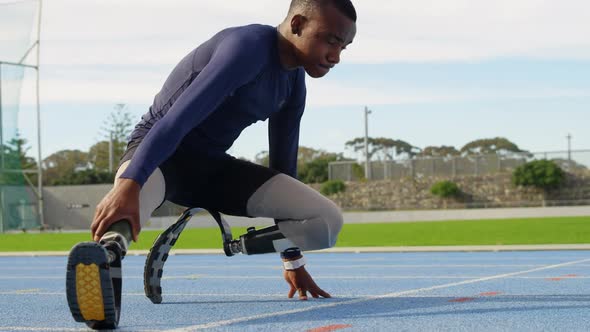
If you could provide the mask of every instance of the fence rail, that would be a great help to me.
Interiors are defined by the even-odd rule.
[[[555,161],[566,171],[573,173],[582,172],[588,172],[590,167],[590,150],[573,150],[569,151],[548,151],[544,152],[478,155],[445,157],[427,157],[407,159],[375,161],[370,162],[370,180],[397,179],[408,177],[450,177],[470,175],[482,175],[511,172],[519,166],[531,160],[546,159]],[[364,163],[360,164],[354,161],[342,161],[329,163],[329,180],[357,181],[364,177],[364,169]]]

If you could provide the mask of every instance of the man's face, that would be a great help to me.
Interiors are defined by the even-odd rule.
[[[330,5],[326,5],[318,11],[312,13],[307,17],[298,22],[292,21],[296,23],[303,22],[299,27],[300,34],[295,38],[295,44],[297,60],[311,77],[317,78],[322,77],[327,74],[332,67],[339,63],[341,53],[347,45],[351,43],[356,33],[356,24],[350,19],[343,14],[336,8]]]

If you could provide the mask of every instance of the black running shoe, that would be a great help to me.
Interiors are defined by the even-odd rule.
[[[91,329],[114,329],[118,326],[121,302],[121,262],[122,256],[120,246],[115,242],[109,242],[103,246],[94,242],[82,242],[73,247],[69,255],[66,279],[66,292],[68,304],[73,317],[78,322],[85,322]]]

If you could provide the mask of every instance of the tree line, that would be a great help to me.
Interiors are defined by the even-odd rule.
[[[117,164],[126,147],[127,138],[133,127],[132,117],[123,104],[118,104],[100,128],[100,140],[86,151],[65,149],[51,154],[42,161],[43,185],[66,185],[112,183]],[[382,137],[368,137],[368,155],[370,160],[390,160],[402,158],[431,157],[443,157],[490,154],[528,153],[506,138],[499,137],[473,140],[458,149],[452,146],[430,146],[420,148],[402,140]],[[328,180],[328,163],[336,161],[351,161],[355,159],[345,158],[342,153],[335,153],[309,147],[300,146],[298,156],[298,178],[305,183],[321,183]],[[3,169],[36,169],[36,160],[26,155],[29,149],[27,140],[18,136],[2,146]],[[365,141],[363,136],[345,142],[345,148],[358,154],[359,159],[364,159]],[[22,184],[27,181],[23,174],[1,172],[0,177],[0,184]],[[253,162],[267,166],[269,162],[268,151],[262,151],[255,156]],[[362,166],[355,164],[353,171],[362,179],[364,172]],[[36,185],[36,178],[32,177],[28,182]],[[114,164],[112,170],[109,169],[111,158]]]
[[[528,151],[520,149],[516,144],[505,138],[501,137],[479,139],[469,142],[459,149],[452,146],[428,146],[422,149],[405,141],[382,137],[373,138],[369,137],[367,140],[369,159],[392,160],[398,158],[433,157],[446,157],[476,155],[520,153],[529,154]],[[365,141],[364,137],[357,137],[345,143],[345,147],[353,150],[354,152],[359,153],[364,157]]]
[[[43,186],[89,184],[112,183],[114,179],[114,171],[120,158],[125,150],[127,138],[131,131],[133,125],[132,116],[123,104],[117,104],[114,110],[103,123],[99,131],[99,141],[90,147],[88,151],[73,149],[60,150],[43,159],[41,165],[43,172]],[[3,170],[37,170],[36,160],[26,155],[30,148],[26,139],[20,137],[17,132],[16,137],[2,145],[2,152]],[[12,171],[5,171],[0,173],[0,185],[21,185],[28,182],[36,186],[38,177]],[[113,163],[113,170],[110,169],[111,159]]]

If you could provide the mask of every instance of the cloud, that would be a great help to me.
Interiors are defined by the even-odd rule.
[[[350,62],[368,63],[442,61],[474,61],[491,58],[515,56],[545,58],[590,59],[590,41],[587,37],[590,25],[585,15],[590,11],[590,2],[581,0],[556,1],[528,0],[511,1],[455,0],[443,1],[421,0],[409,1],[393,0],[373,0],[369,1],[355,1],[359,17],[357,38],[344,57]],[[284,18],[289,1],[263,0],[237,1],[176,0],[172,1],[134,0],[119,1],[111,0],[55,0],[44,4],[42,31],[42,64],[173,64],[187,52],[223,28],[251,23],[277,24]]]
[[[59,71],[41,76],[40,96],[42,103],[119,103],[119,102],[149,105],[165,80],[167,73],[160,71],[151,71],[147,70],[141,71],[114,69],[107,70],[98,68],[93,69],[87,68],[82,70],[77,68],[74,72],[63,72]],[[35,89],[29,84],[21,90],[22,95],[21,102],[25,105],[31,105],[35,103]]]
[[[410,88],[399,85],[383,85],[379,86],[372,84],[349,82],[341,82],[322,80],[307,80],[308,92],[307,107],[350,106],[357,105],[385,105],[431,103],[461,102],[495,100],[514,100],[559,98],[590,97],[590,88],[554,88],[548,87],[538,88],[522,87],[517,89],[513,88],[498,88],[492,89],[467,87],[447,88],[443,87],[433,88]]]
[[[150,103],[172,67],[190,50],[222,28],[254,22],[277,24],[284,17],[289,1],[263,0],[213,2],[202,0],[178,0],[165,2],[148,0],[87,0],[82,2],[74,0],[54,0],[44,5],[41,58],[42,66],[42,102],[76,101],[81,102],[101,102],[114,99],[134,103]],[[481,61],[492,58],[517,56],[530,57],[590,59],[590,42],[586,34],[590,29],[590,20],[585,20],[585,13],[590,12],[590,2],[578,0],[557,1],[528,0],[510,1],[452,0],[446,1],[356,0],[355,4],[359,15],[357,39],[342,56],[345,63],[438,62]],[[381,85],[309,79],[309,104],[318,106],[354,104],[388,104],[467,100],[487,98],[520,98],[524,96],[544,96],[536,90],[421,89],[395,85],[388,81]],[[581,91],[552,89],[548,94],[579,94]],[[24,100],[32,100],[26,91]]]
[[[306,81],[308,89],[307,102],[308,107],[321,107],[370,104],[377,105],[459,102],[481,100],[533,99],[590,97],[590,88],[585,86],[575,87],[546,85],[542,86],[527,85],[513,86],[471,86],[467,83],[452,86],[448,86],[442,81],[428,87],[420,86],[409,86],[407,80],[389,81],[378,78],[371,80],[356,80],[352,77],[344,80],[336,80],[329,77],[325,79],[314,79],[307,77]],[[41,91],[41,99],[43,103],[112,103],[121,102],[146,105],[150,104],[169,73],[171,66],[79,66],[69,68],[65,65],[54,71],[42,72]],[[29,84],[21,90],[22,97],[21,102],[28,105],[33,104],[35,100],[33,87]],[[12,82],[7,80],[5,84]]]
[[[11,62],[20,62],[23,56],[33,43],[32,39],[36,36],[37,18],[38,17],[37,4],[33,2],[22,2],[18,3],[12,2],[9,3],[0,1],[0,61]]]
[[[351,59],[360,62],[423,61],[461,61],[513,56],[538,57],[590,58],[590,43],[586,35],[590,28],[590,21],[585,18],[590,9],[590,2],[579,0],[558,1],[526,0],[513,1],[505,0],[488,1],[476,0],[432,1],[418,0],[409,2],[400,0],[392,1],[358,1],[359,13],[357,44],[351,48]],[[581,48],[583,55],[578,54]]]
[[[284,8],[279,11],[278,1],[259,1],[250,2],[232,1],[231,6],[224,2],[198,1],[144,1],[130,0],[126,1],[96,0],[83,1],[65,0],[56,0],[47,5],[44,14],[43,26],[44,62],[50,64],[160,64],[175,63],[189,51],[223,28],[257,22],[276,25],[282,19]],[[79,13],[79,15],[70,15],[70,13]],[[259,10],[261,5],[266,10]]]

